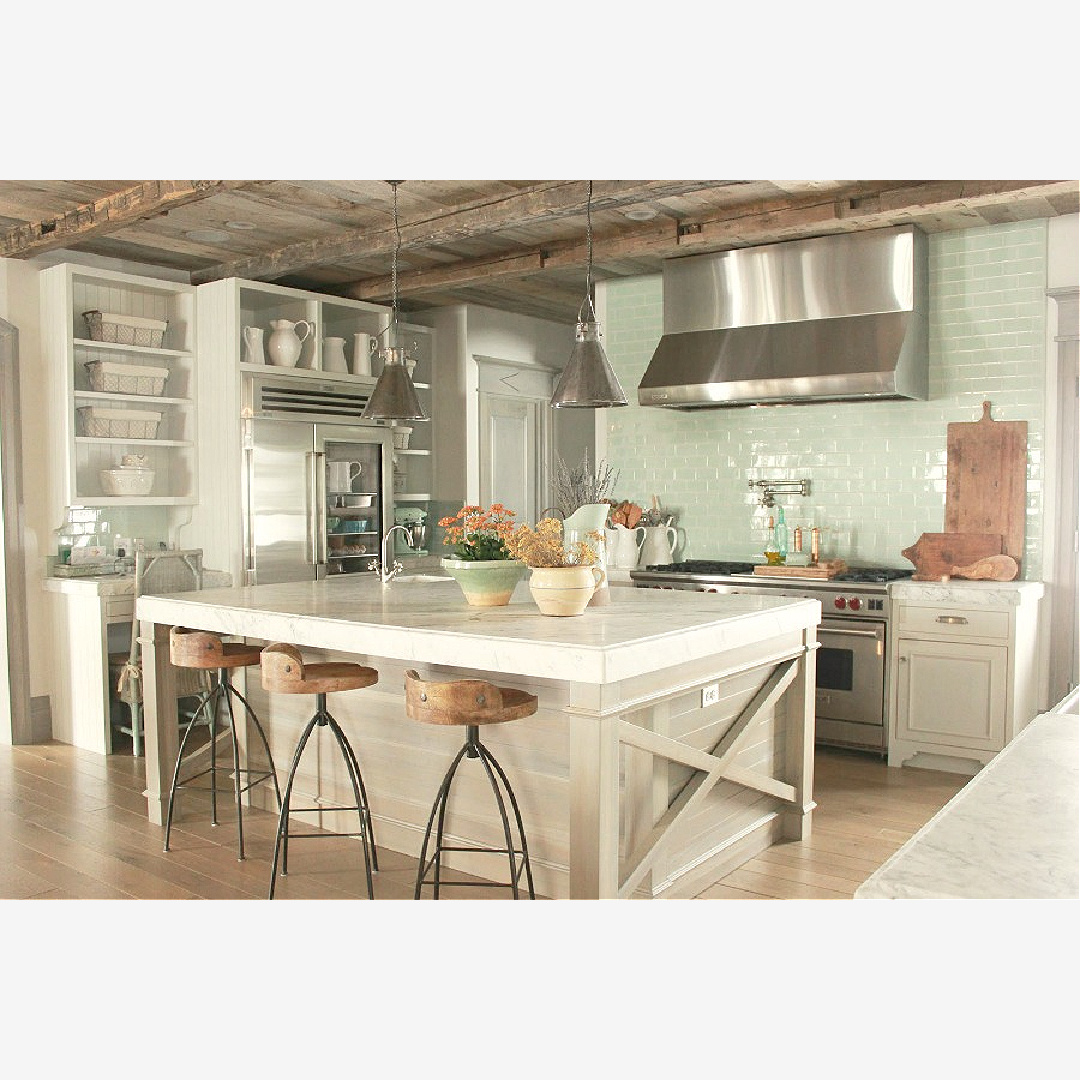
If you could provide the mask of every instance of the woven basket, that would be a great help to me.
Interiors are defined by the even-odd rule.
[[[158,412],[131,410],[104,409],[96,407],[83,407],[76,410],[78,415],[81,434],[88,437],[103,438],[138,439],[155,439],[162,414]]]
[[[83,313],[88,325],[90,340],[152,348],[162,348],[164,334],[168,324],[167,321],[109,313],[93,310]]]
[[[107,361],[96,360],[85,363],[91,389],[98,392],[121,393],[148,396],[160,396],[163,392],[170,369],[162,367],[133,366]]]

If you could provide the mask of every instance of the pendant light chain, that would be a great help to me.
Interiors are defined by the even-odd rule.
[[[392,313],[393,321],[397,322],[398,308],[398,254],[401,244],[401,237],[398,213],[398,186],[401,181],[391,181],[393,193],[393,215],[395,234],[395,243],[392,255]]]
[[[593,183],[590,179],[588,183],[588,190],[586,210],[587,218],[587,296],[590,310],[595,314],[592,297],[593,289],[592,279],[593,247],[591,220],[591,205],[593,190]]]

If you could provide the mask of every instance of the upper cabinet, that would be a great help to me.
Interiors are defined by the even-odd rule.
[[[195,413],[196,387],[196,290],[189,285],[62,263],[41,273],[42,337],[53,401],[63,404],[49,435],[60,478],[59,504],[92,506],[193,504],[197,501]]]

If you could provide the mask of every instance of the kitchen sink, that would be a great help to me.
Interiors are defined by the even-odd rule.
[[[413,574],[399,574],[392,579],[392,583],[431,582],[453,581],[454,579],[447,575],[437,574],[411,573]]]

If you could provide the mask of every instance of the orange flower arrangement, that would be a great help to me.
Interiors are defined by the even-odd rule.
[[[495,502],[486,510],[476,505],[464,505],[456,515],[441,518],[438,523],[444,530],[444,544],[454,548],[458,558],[467,561],[510,560],[516,557],[510,551],[506,543],[514,529],[514,512]]]

